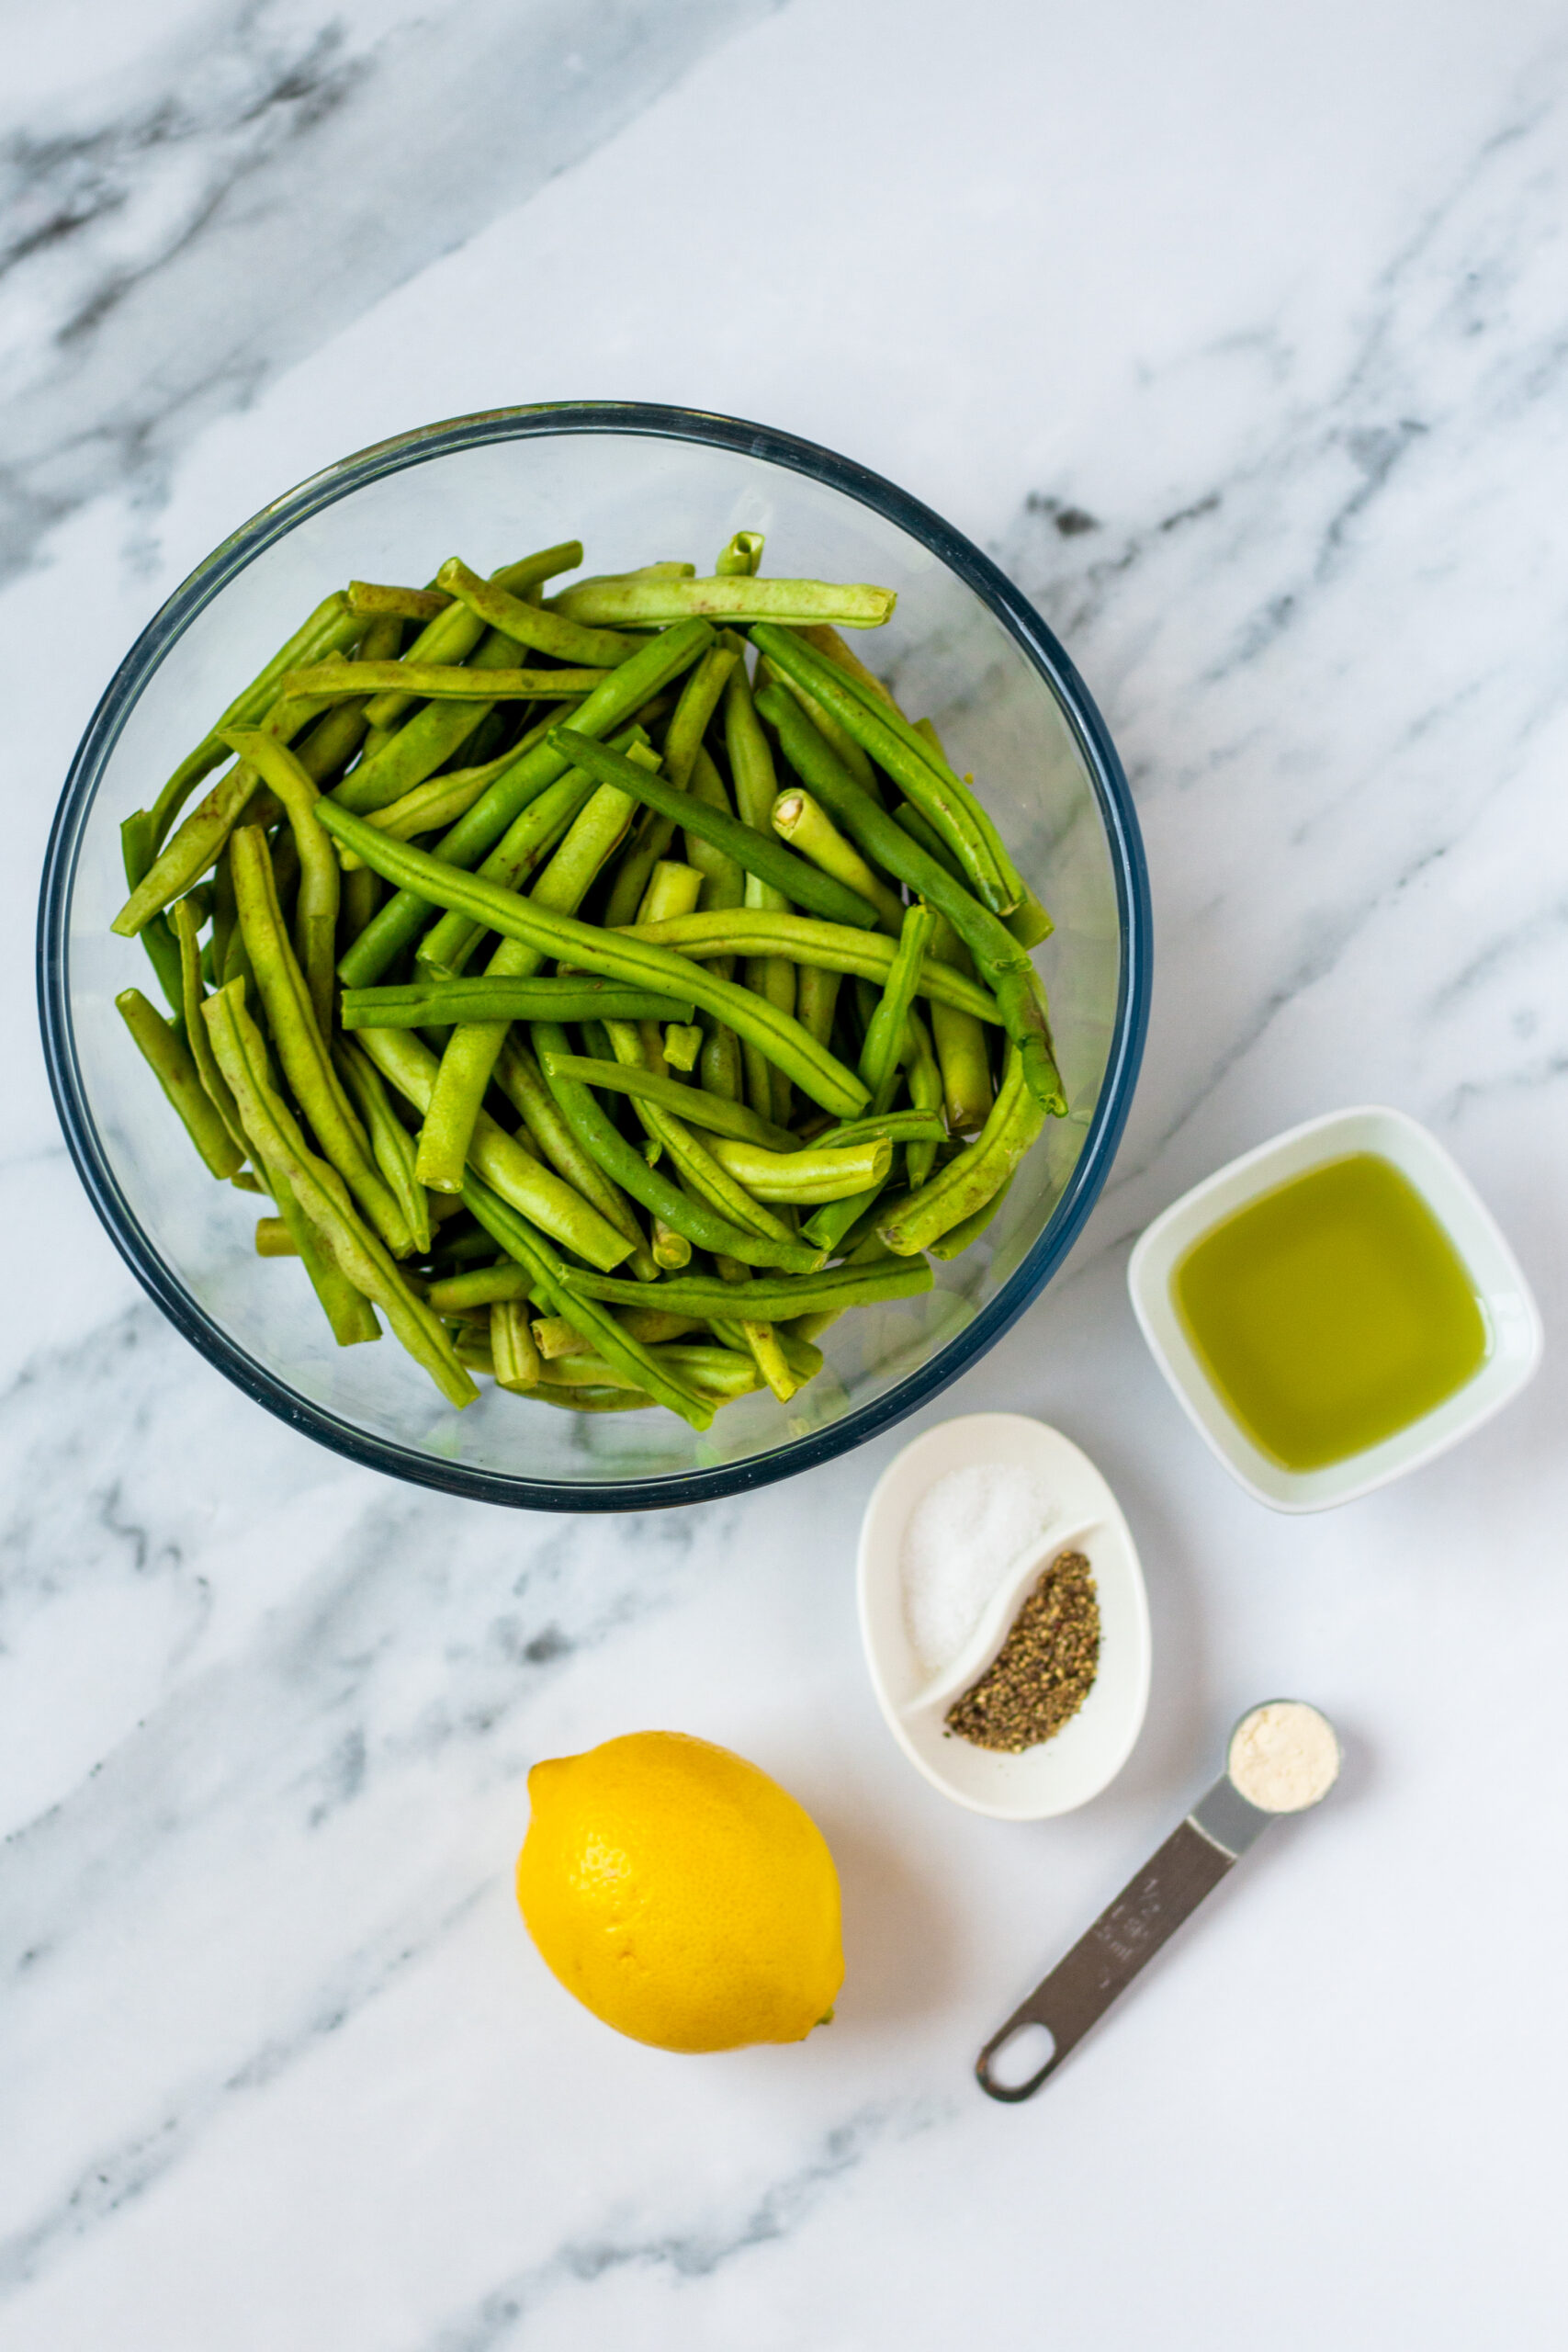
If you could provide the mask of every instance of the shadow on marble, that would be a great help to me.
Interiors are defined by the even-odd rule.
[[[1202,1605],[1201,1564],[1193,1555],[1193,1538],[1164,1501],[1158,1476],[1131,1450],[1101,1444],[1100,1455],[1137,1544],[1148,1597],[1152,1643],[1151,1695],[1145,1726],[1127,1763],[1101,1801],[1104,1808],[1142,1809],[1196,1789],[1218,1749],[1207,1621]]]
[[[958,1984],[958,1957],[951,1905],[939,1884],[919,1873],[904,1856],[866,1830],[863,1818],[846,1806],[845,1812],[818,1808],[817,1816],[837,1864],[842,1891],[846,1967],[845,1986],[835,2013],[836,2040],[849,2040],[863,2031],[876,2032],[939,2011],[950,2001]]]

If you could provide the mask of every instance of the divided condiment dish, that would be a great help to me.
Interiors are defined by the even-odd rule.
[[[961,1417],[928,1430],[896,1457],[873,1491],[863,1522],[857,1563],[861,1629],[874,1690],[890,1732],[916,1769],[953,1802],[998,1819],[1039,1819],[1073,1810],[1100,1792],[1121,1769],[1138,1736],[1148,1700],[1150,1637],[1146,1598],[1135,1545],[1110,1487],[1088,1457],[1059,1431],[1024,1416],[997,1413]],[[952,1471],[984,1462],[1034,1473],[1049,1491],[1055,1504],[1037,1546],[1012,1562],[962,1651],[935,1675],[926,1669],[913,1646],[905,1614],[903,1545],[911,1515],[930,1488]],[[1079,1711],[1049,1739],[1017,1755],[983,1748],[944,1731],[944,1710],[990,1665],[1039,1574],[1065,1548],[1087,1554],[1098,1589],[1101,1632],[1097,1676]]]

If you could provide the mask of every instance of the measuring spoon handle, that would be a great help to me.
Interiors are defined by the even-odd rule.
[[[979,2053],[976,2070],[982,2089],[998,2101],[1017,2102],[1032,2096],[1132,1980],[1227,1872],[1268,1819],[1241,1799],[1228,1781],[1222,1780],[1179,1826],[1076,1944],[1024,2000]],[[1053,2049],[1037,2071],[1020,2084],[1007,2086],[991,2075],[991,2061],[1021,2028],[1042,2025],[1052,2036]]]

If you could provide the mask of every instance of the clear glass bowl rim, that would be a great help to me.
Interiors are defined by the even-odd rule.
[[[555,1511],[621,1511],[680,1506],[760,1487],[847,1453],[931,1400],[987,1352],[1032,1304],[1071,1249],[1105,1182],[1129,1113],[1148,1026],[1153,925],[1147,866],[1131,792],[1109,731],[1074,665],[1043,620],[994,562],[930,508],[859,463],[775,428],[682,407],[625,401],[531,403],[423,425],[343,458],[260,510],[199,564],[149,622],[110,680],[75,752],[59,803],[42,869],[37,945],[38,990],[44,1057],[57,1113],[75,1170],[112,1241],[157,1306],[200,1353],[254,1402],[345,1458],[409,1481],[485,1502]],[[603,432],[705,444],[798,471],[867,506],[924,546],[980,598],[1049,684],[1074,730],[1099,805],[1113,875],[1121,934],[1118,1000],[1100,1096],[1084,1146],[1061,1198],[1022,1262],[968,1326],[891,1389],[829,1425],[755,1458],[664,1476],[578,1484],[521,1477],[439,1460],[376,1436],[305,1398],[242,1351],[180,1283],[146,1236],[115,1176],[87,1100],[73,1036],[68,980],[69,910],[82,834],[107,762],[134,703],[183,631],[255,557],[307,518],[378,479],[464,448],[534,435]]]

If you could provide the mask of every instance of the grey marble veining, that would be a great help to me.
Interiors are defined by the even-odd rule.
[[[698,399],[818,434],[953,509],[1038,602],[1100,701],[1133,779],[1155,876],[1156,1002],[1145,1075],[1108,1195],[1063,1276],[979,1368],[913,1423],[993,1406],[1040,1413],[1088,1446],[1124,1502],[1150,1577],[1156,1676],[1148,1726],[1122,1780],[1083,1815],[1023,1831],[959,1815],[914,1779],[875,1717],[857,1648],[850,1562],[863,1499],[908,1429],[789,1487],[672,1516],[529,1519],[399,1488],[334,1460],[245,1403],[140,1298],[73,1185],[20,1015],[5,1031],[0,1223],[11,1248],[0,1353],[0,2333],[2,2352],[581,2352],[947,2346],[976,2327],[1106,2351],[1270,2343],[1549,2352],[1560,2331],[1561,1888],[1540,1867],[1568,1804],[1558,1688],[1568,1616],[1562,1570],[1567,908],[1563,59],[1535,7],[1278,11],[1273,33],[1213,1],[1179,23],[1134,1],[1041,31],[1024,0],[988,0],[960,46],[935,3],[569,12],[592,92],[548,108],[557,180],[502,135],[525,91],[571,87],[557,15],[433,7],[227,11],[171,1],[83,74],[54,47],[13,109],[67,229],[0,287],[26,572],[0,593],[0,654],[13,673],[0,985],[22,1006],[32,876],[64,757],[114,661],[196,552],[299,471],[419,416],[560,391]],[[1128,1238],[1191,1180],[1298,1116],[1381,1098],[1436,1125],[1500,1215],[1543,1299],[1550,1351],[1537,1386],[1477,1440],[1403,1486],[1313,1522],[1262,1512],[1200,1450],[1145,1357],[1122,1290]],[[573,2007],[526,1944],[509,1887],[532,1761],[653,1723],[722,1738],[773,1770],[821,1820],[843,1874],[849,1974],[835,2024],[797,2049],[688,2062],[618,2041]],[[1347,1734],[1346,1781],[1317,1818],[1278,1831],[1033,2107],[1003,2114],[971,2088],[972,2052],[1212,1776],[1225,1724],[1279,1689],[1319,1700]],[[1162,213],[1263,129],[1321,206],[1237,179],[1185,285],[1191,332],[1159,332]],[[649,289],[641,244],[680,220],[694,160],[722,159],[728,198],[694,276]],[[1093,299],[1026,351],[1015,318],[1075,242]],[[480,46],[472,162],[429,92],[457,35]],[[1039,195],[1071,135],[1118,168],[1065,228]],[[976,218],[1016,256],[1008,303],[974,311]],[[1320,37],[1355,71],[1330,111],[1286,69]],[[398,238],[400,136],[420,143],[424,248]],[[525,311],[487,303],[498,252],[536,256]],[[212,369],[175,329],[206,303]],[[340,238],[295,276],[318,218]],[[1141,113],[1134,60],[1172,103]],[[898,245],[925,273],[887,296]],[[179,138],[150,130],[177,89]]]
[[[780,0],[465,0],[299,6],[296,0],[202,0],[122,72],[39,106],[27,87],[0,111],[0,393],[6,405],[0,469],[0,566],[25,564],[47,532],[85,500],[112,488],[154,503],[181,449],[213,416],[247,404],[266,379],[602,141],[682,74],[705,50],[769,12]],[[526,300],[526,277],[497,286],[497,300]]]
[[[1092,676],[1135,787],[1156,871],[1162,985],[1131,1147],[1116,1170],[1134,1232],[1156,1202],[1139,1179],[1269,1044],[1280,1023],[1395,930],[1411,893],[1441,886],[1496,838],[1517,859],[1509,900],[1455,935],[1456,969],[1407,995],[1395,979],[1375,1009],[1409,1038],[1427,1118],[1459,1125],[1494,1091],[1555,1085],[1568,1070],[1568,1027],[1554,987],[1539,995],[1562,933],[1561,839],[1533,756],[1568,706],[1560,591],[1544,587],[1556,556],[1546,484],[1562,481],[1568,344],[1562,277],[1563,57],[1533,64],[1507,113],[1371,284],[1356,291],[1357,343],[1342,376],[1318,396],[1297,396],[1297,355],[1258,328],[1147,379],[1114,424],[1179,457],[1194,380],[1268,370],[1274,394],[1252,408],[1265,436],[1231,474],[1194,474],[1156,514],[1118,512],[1114,447],[1079,457],[1066,495],[1036,492],[997,549]],[[1214,1050],[1206,1067],[1167,1045],[1200,1008]],[[1184,854],[1201,804],[1203,858]]]

